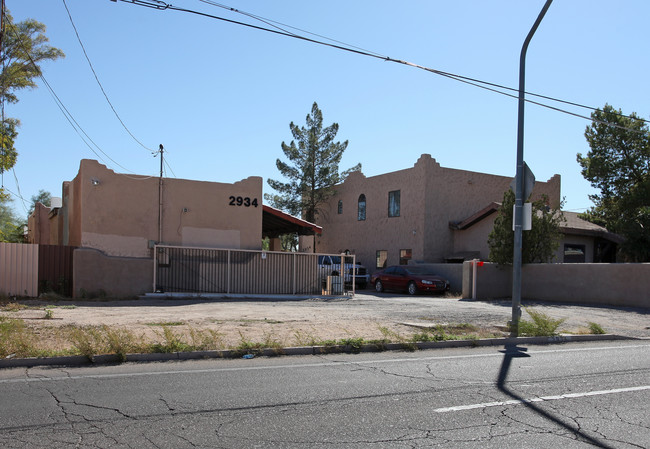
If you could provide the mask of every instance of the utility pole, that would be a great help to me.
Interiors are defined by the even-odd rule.
[[[159,202],[158,209],[159,207],[158,222],[158,244],[162,243],[163,214],[163,160],[164,148],[162,144],[159,145],[160,165],[159,190]],[[154,158],[156,155],[154,153]]]
[[[547,0],[525,40],[520,55],[518,106],[517,158],[515,188],[514,234],[512,306],[512,318],[510,323],[511,337],[518,337],[519,321],[521,314],[521,294],[522,272],[523,213],[524,193],[524,159],[523,155],[524,143],[524,118],[525,96],[525,61],[528,45],[551,4],[553,0]]]

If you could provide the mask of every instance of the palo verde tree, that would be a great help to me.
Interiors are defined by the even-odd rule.
[[[650,134],[647,122],[640,118],[634,113],[627,117],[607,103],[604,108],[592,113],[592,124],[586,128],[585,135],[590,148],[589,152],[584,156],[578,152],[577,160],[582,168],[581,173],[600,192],[589,197],[595,205],[582,216],[588,220],[601,225],[625,238],[620,247],[621,254],[625,260],[632,262],[650,262]]]
[[[323,129],[323,115],[315,101],[310,112],[306,118],[306,126],[300,127],[291,122],[289,126],[294,139],[288,144],[282,142],[282,150],[288,161],[287,163],[277,158],[276,165],[281,174],[288,182],[269,179],[268,184],[277,194],[265,194],[265,198],[272,206],[297,216],[302,215],[308,222],[314,222],[320,210],[320,206],[335,193],[334,186],[343,181],[351,171],[361,170],[361,164],[339,173],[339,164],[342,156],[348,144],[347,140],[342,143],[334,140],[339,128],[337,122]]]
[[[548,198],[544,194],[540,199],[532,203],[532,223],[531,230],[523,232],[522,253],[522,263],[547,263],[552,261],[562,238],[560,227],[561,223],[565,220],[560,208],[554,209],[550,207]],[[494,226],[488,237],[488,245],[490,250],[489,261],[502,265],[507,264],[512,264],[514,248],[513,215],[513,207],[515,203],[515,194],[511,189],[505,192],[502,205],[495,220]]]
[[[10,103],[18,102],[17,92],[23,89],[36,87],[35,79],[42,75],[41,63],[51,60],[55,60],[65,55],[60,49],[48,45],[48,39],[45,34],[45,25],[33,19],[27,19],[14,25],[10,12],[4,11],[4,28],[1,38],[1,47],[0,62],[2,69],[0,76],[0,101]],[[17,154],[14,142],[18,134],[17,129],[20,123],[16,118],[3,118],[0,130],[2,134],[0,145],[0,173],[10,169],[16,164]]]

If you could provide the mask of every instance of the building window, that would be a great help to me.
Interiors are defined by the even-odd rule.
[[[385,250],[378,250],[376,253],[376,268],[382,269],[387,267],[387,256],[388,252]]]
[[[358,221],[362,221],[366,220],[366,198],[364,194],[359,195],[358,204]]]
[[[400,191],[398,190],[389,192],[388,197],[388,217],[400,217]]]
[[[340,200],[338,201],[337,212],[338,214],[342,214],[343,210],[343,204],[342,200]]]
[[[412,257],[412,250],[410,249],[404,249],[400,250],[400,255],[399,264],[402,265],[408,265],[409,261]]]
[[[564,244],[564,263],[585,263],[586,259],[585,254],[585,245],[571,244]]]

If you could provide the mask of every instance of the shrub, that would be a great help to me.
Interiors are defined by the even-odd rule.
[[[530,308],[525,308],[526,311],[532,319],[532,322],[521,319],[519,322],[519,336],[551,336],[558,335],[557,330],[561,324],[566,320],[564,319],[554,319],[542,312],[536,311]]]
[[[591,333],[594,334],[605,334],[606,332],[600,325],[594,322],[588,322],[588,327]]]

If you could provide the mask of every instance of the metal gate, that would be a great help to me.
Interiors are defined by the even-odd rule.
[[[72,297],[73,263],[73,254],[76,247],[68,246],[44,245],[38,244],[38,251],[39,255],[38,260],[38,293],[54,292],[67,297]]]
[[[334,290],[329,289],[319,270],[318,254],[277,252],[246,250],[193,248],[158,245],[155,248],[154,279],[154,292],[246,294],[284,294],[299,295],[352,294],[353,290],[342,286]]]

